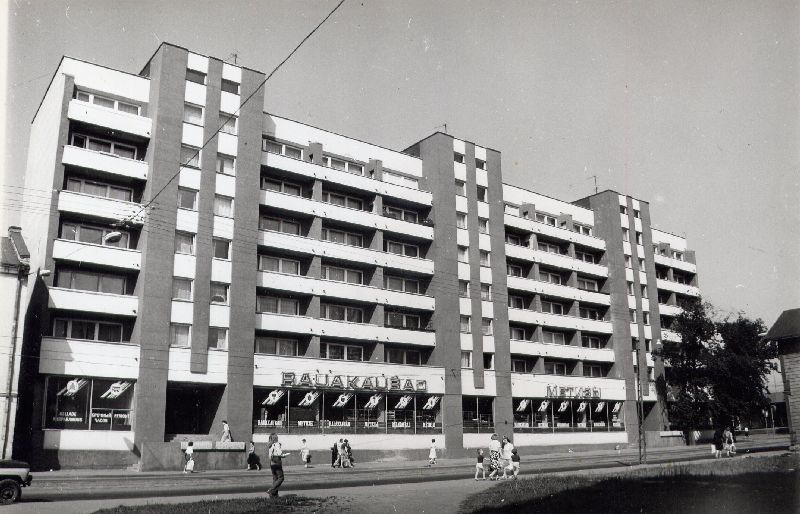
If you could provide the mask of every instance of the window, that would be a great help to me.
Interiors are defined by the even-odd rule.
[[[409,210],[397,207],[394,207],[385,205],[383,208],[383,214],[384,216],[412,223],[418,223],[418,213],[414,211]]]
[[[420,285],[418,280],[399,277],[388,276],[384,276],[384,288],[391,290],[400,291],[413,294],[420,294]]]
[[[332,281],[343,282],[354,284],[363,284],[363,273],[359,270],[343,268],[325,265],[323,265],[321,272],[322,273],[321,278]]]
[[[223,239],[214,238],[212,239],[213,249],[213,258],[221,259],[230,260],[230,245],[231,241]]]
[[[421,316],[399,312],[385,311],[385,324],[387,327],[402,328],[406,329],[419,330],[421,326],[420,317]]]
[[[467,215],[463,213],[457,212],[456,214],[456,218],[457,228],[463,229],[467,229]]]
[[[636,231],[635,234],[636,242],[638,245],[642,245],[643,243],[643,236],[641,232]]]
[[[648,297],[648,292],[646,284],[641,286],[641,291],[642,297]]]
[[[280,273],[296,275],[300,275],[300,262],[296,260],[292,259],[263,255],[259,255],[258,269],[262,271],[276,272]]]
[[[578,233],[581,234],[589,236],[593,235],[592,234],[592,228],[588,226],[579,224],[573,224],[573,230]]]
[[[419,247],[415,245],[411,244],[398,242],[394,241],[385,241],[385,251],[396,254],[401,255],[412,257],[419,257]]]
[[[389,172],[385,168],[383,169],[382,180],[385,182],[390,183],[401,186],[415,189],[419,189],[419,183],[418,179],[411,177],[395,173]]]
[[[527,246],[524,242],[523,238],[520,236],[513,234],[506,233],[505,243],[506,241],[506,243],[518,246]]]
[[[527,340],[526,336],[525,329],[521,327],[510,327],[510,338],[514,340]]]
[[[458,246],[457,249],[458,254],[457,255],[457,259],[459,262],[468,263],[469,259],[468,248],[464,246]]]
[[[459,296],[462,297],[469,297],[469,281],[461,280],[458,281],[459,292]]]
[[[577,282],[578,284],[578,288],[583,290],[590,291],[595,291],[595,292],[599,290],[598,282],[596,280],[588,279],[578,278]]]
[[[122,158],[133,159],[137,158],[137,147],[108,140],[100,139],[95,137],[78,134],[73,134],[72,139],[72,146],[82,148],[93,151],[114,155]]]
[[[650,325],[650,316],[649,312],[645,311],[643,311],[643,317],[642,315],[643,321],[643,323],[646,325]]]
[[[199,148],[193,147],[186,145],[182,145],[180,155],[180,165],[189,167],[200,168],[201,164],[201,151]]]
[[[480,250],[479,253],[480,260],[480,264],[481,266],[485,266],[487,267],[491,265],[490,260],[490,252],[486,250]]]
[[[219,195],[215,195],[214,200],[214,215],[232,218],[234,216],[233,205],[233,198],[223,196]]]
[[[507,264],[507,275],[510,276],[518,277],[522,277],[523,273],[523,271],[522,266],[517,265],[508,263],[510,264]]]
[[[524,309],[524,298],[520,296],[510,295],[508,297],[508,308]]]
[[[527,362],[521,359],[511,359],[511,371],[517,373],[527,373],[528,369]]]
[[[471,320],[470,316],[461,315],[460,318],[460,332],[465,333],[470,333],[471,331]]]
[[[194,235],[187,233],[176,232],[175,245],[175,253],[184,254],[194,255]]]
[[[261,179],[261,189],[263,190],[280,192],[296,196],[301,196],[302,192],[301,186],[294,183],[263,177]]]
[[[600,377],[604,376],[601,365],[590,365],[584,363],[583,368],[583,376],[588,377]]]
[[[279,142],[270,137],[266,137],[262,139],[262,151],[270,153],[277,154],[296,159],[302,159],[303,151],[298,147],[292,145]]]
[[[356,233],[352,233],[334,229],[322,228],[322,240],[328,241],[336,243],[359,247],[363,247],[363,235]]]
[[[562,277],[558,274],[545,271],[539,271],[539,281],[545,282],[558,285],[562,285]]]
[[[487,202],[487,188],[482,186],[477,186],[477,200],[481,202]]]
[[[234,116],[222,113],[221,112],[219,116],[220,126],[220,132],[232,135],[237,135],[237,118]]]
[[[602,347],[601,340],[597,337],[585,335],[582,335],[581,338],[582,347],[587,348],[591,348],[598,349]]]
[[[684,256],[683,252],[675,251],[672,252],[672,257],[677,260],[683,261],[684,260]]]
[[[239,89],[240,85],[236,82],[223,78],[221,81],[221,89],[222,91],[237,95],[239,94]]]
[[[73,375],[64,377],[58,376],[47,376],[45,383],[44,428],[62,430],[123,431],[132,431],[134,381],[115,379],[108,380],[84,377],[77,377]]]
[[[456,195],[462,196],[466,196],[466,183],[463,181],[456,179],[455,182],[455,189]]]
[[[516,216],[520,216],[519,206],[515,204],[509,202],[505,202],[504,205],[504,213]]]
[[[481,286],[481,299],[485,301],[491,301],[492,297],[491,289],[491,285],[487,284],[481,283],[480,288]]]
[[[126,286],[127,280],[125,276],[115,275],[104,273],[73,270],[59,270],[57,275],[56,286],[57,287],[87,291],[122,295],[126,294]]]
[[[363,361],[363,348],[359,346],[328,343],[322,343],[320,347],[321,358],[337,360],[359,361]]]
[[[132,190],[129,188],[116,186],[91,180],[71,177],[67,179],[67,191],[82,193],[89,195],[130,202],[132,199]]]
[[[637,311],[634,309],[629,309],[629,314],[631,321],[631,323],[637,323]]]
[[[619,209],[620,213],[620,214],[627,215],[628,211],[626,206],[620,205]]]
[[[125,248],[129,248],[129,234],[126,232],[120,232],[120,240],[115,242],[106,241],[105,237],[116,231],[109,228],[91,225],[65,222],[61,227],[61,238],[68,240],[77,241],[90,244],[95,244],[112,247]]]
[[[557,226],[557,222],[556,217],[542,213],[536,213],[535,216],[536,221],[542,223],[552,226]]]
[[[363,309],[355,307],[323,303],[321,306],[321,318],[326,319],[356,323],[363,323],[364,315]]]
[[[624,258],[624,266],[628,268],[632,268],[632,257],[628,255],[625,255]]]
[[[177,347],[189,347],[191,342],[190,335],[190,331],[191,325],[183,324],[176,324],[174,323],[170,325],[170,346]]]
[[[364,165],[329,156],[323,156],[322,160],[324,166],[341,171],[363,176],[364,172]]]
[[[489,220],[485,218],[478,218],[478,224],[479,232],[481,233],[488,234],[489,232]]]
[[[385,362],[410,365],[421,365],[421,355],[419,351],[390,348],[386,348]]]
[[[229,289],[229,285],[225,283],[215,282],[211,282],[210,291],[210,299],[211,303],[216,304],[228,305]]]
[[[227,328],[217,327],[208,327],[208,348],[211,349],[227,350],[227,335],[228,331]]]
[[[462,351],[461,354],[461,367],[464,368],[472,368],[472,352],[470,351]]]
[[[483,356],[483,365],[484,369],[490,370],[494,369],[494,354],[488,353],[484,353]]]
[[[257,312],[287,315],[299,315],[299,300],[293,298],[268,295],[266,296],[257,296]]]
[[[553,314],[563,315],[565,310],[563,304],[554,302],[546,301],[542,300],[542,312]]]
[[[191,301],[192,299],[192,285],[193,281],[191,279],[174,277],[173,280],[173,290],[172,297],[173,299]]]
[[[579,314],[581,318],[595,320],[602,320],[602,314],[596,309],[589,308],[585,307],[579,307]]]
[[[197,210],[197,191],[178,187],[178,207],[184,209]]]
[[[116,110],[128,114],[139,115],[140,109],[138,105],[113,99],[82,91],[77,91],[75,98],[78,100],[93,104],[104,108]]]
[[[477,169],[479,169],[486,170],[487,168],[486,161],[481,159],[476,158],[475,161],[475,165]]]
[[[203,107],[187,103],[184,103],[184,114],[183,121],[186,123],[203,126]]]
[[[553,344],[566,345],[566,340],[564,332],[556,332],[544,330],[542,331],[543,343]]]
[[[639,269],[641,270],[645,270],[645,259],[643,258],[638,258]]]
[[[557,245],[549,243],[543,242],[538,242],[538,249],[545,252],[549,253],[558,254],[562,254],[561,248]]]
[[[362,199],[341,194],[326,191],[322,191],[322,201],[328,203],[335,205],[358,210],[364,210],[364,203]]]
[[[566,367],[565,363],[549,361],[545,361],[544,366],[545,370],[545,374],[556,375],[567,375]]]
[[[190,69],[186,69],[186,81],[193,82],[198,84],[205,85],[206,78],[206,74],[202,72]]]
[[[579,251],[575,251],[575,258],[582,261],[589,263],[595,264],[596,263],[596,259],[594,255],[589,253]]]
[[[296,235],[300,235],[300,225],[298,222],[291,220],[268,216],[260,216],[260,229],[263,230],[273,231]],[[325,234],[325,230],[323,228],[323,234]]]
[[[628,281],[626,282],[627,288],[627,294],[631,296],[634,296],[635,294],[634,283],[630,281]]]
[[[53,337],[77,339],[106,342],[122,342],[122,324],[118,323],[94,321],[56,318],[54,321]]]
[[[464,154],[458,152],[454,152],[454,162],[461,164],[465,164],[465,158]]]
[[[638,209],[634,209],[633,211],[634,215],[634,218],[640,218],[640,211]]]
[[[482,318],[481,320],[481,324],[482,334],[488,336],[493,334],[492,322],[492,318]]]
[[[628,242],[630,241],[629,234],[629,229],[626,228],[622,228],[622,233],[623,241]]]
[[[658,291],[658,303],[666,305],[669,304],[670,294],[669,292]]]
[[[298,341],[294,339],[258,336],[255,340],[255,344],[254,353],[283,356],[298,356]]]
[[[229,175],[235,175],[235,158],[232,156],[217,153],[217,159],[216,172]]]

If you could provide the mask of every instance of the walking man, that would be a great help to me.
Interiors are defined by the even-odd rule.
[[[269,447],[268,454],[270,461],[270,467],[273,478],[273,482],[271,488],[267,491],[270,497],[278,497],[278,491],[284,480],[284,474],[282,466],[282,458],[291,454],[287,453],[283,453],[281,445],[278,441],[278,437],[276,433],[272,433],[269,437],[270,446]]]

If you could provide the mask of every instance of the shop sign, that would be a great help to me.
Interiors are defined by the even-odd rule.
[[[407,391],[427,392],[427,380],[416,380],[395,376],[390,377],[380,376],[358,376],[311,373],[282,372],[282,386],[298,386],[343,389],[364,390]]]
[[[551,398],[600,398],[601,394],[600,388],[596,387],[561,386],[552,384],[548,384],[546,387],[546,397]]]
[[[279,420],[257,419],[257,426],[260,427],[283,427],[283,422],[284,421],[280,420]]]
[[[530,423],[528,422],[514,422],[514,428],[530,428]]]

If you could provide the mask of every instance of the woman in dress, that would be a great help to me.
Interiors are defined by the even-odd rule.
[[[502,470],[501,453],[502,448],[497,434],[496,433],[491,436],[491,440],[489,445],[490,471],[489,480],[495,480],[500,478],[496,475]]]

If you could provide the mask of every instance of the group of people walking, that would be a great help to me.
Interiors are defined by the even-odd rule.
[[[503,436],[502,439],[496,433],[491,436],[489,447],[489,480],[496,480],[512,478],[516,479],[520,470],[520,457],[516,449],[508,436]],[[477,460],[475,468],[475,480],[486,479],[486,470],[484,449],[477,449]],[[482,478],[478,477],[482,472]]]
[[[346,439],[339,439],[339,441],[334,443],[331,448],[331,468],[347,468],[354,467],[355,463],[353,458],[352,449],[348,440]]]
[[[718,428],[713,435],[713,445],[712,445],[715,458],[722,458],[722,451],[726,451],[728,457],[736,454],[735,437],[730,427],[727,427],[723,430]]]

